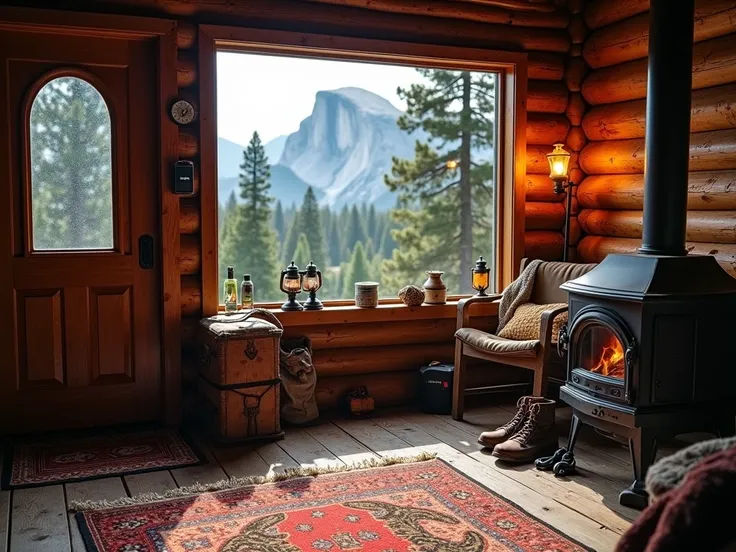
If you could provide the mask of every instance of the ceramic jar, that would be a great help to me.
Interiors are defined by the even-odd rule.
[[[446,304],[447,289],[445,284],[442,279],[443,271],[430,271],[432,270],[426,272],[428,278],[423,285],[425,295],[424,304],[432,305],[433,304]]]
[[[378,292],[379,282],[355,282],[355,305],[360,308],[374,308],[378,306]]]

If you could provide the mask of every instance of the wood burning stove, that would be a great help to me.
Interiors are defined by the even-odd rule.
[[[651,0],[643,242],[638,255],[610,255],[592,271],[560,286],[569,293],[569,324],[560,331],[559,346],[568,349],[567,378],[559,396],[574,409],[567,451],[572,452],[581,422],[629,440],[635,482],[619,496],[622,505],[643,508],[648,503],[643,481],[661,439],[692,431],[706,431],[733,435],[736,410],[736,363],[733,352],[736,343],[736,280],[730,277],[712,256],[688,256],[685,246],[690,120],[690,100],[694,1],[686,0],[674,4],[667,0]],[[562,451],[555,457],[538,461],[538,468],[549,467]],[[569,453],[559,467],[564,472],[574,459]]]

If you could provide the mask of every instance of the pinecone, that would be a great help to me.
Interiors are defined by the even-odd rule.
[[[423,289],[413,285],[407,285],[399,291],[398,296],[402,302],[408,306],[420,306],[424,301],[425,295]]]

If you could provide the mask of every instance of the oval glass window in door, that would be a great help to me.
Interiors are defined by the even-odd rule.
[[[86,80],[71,75],[53,79],[43,86],[33,100],[30,112],[30,191],[32,222],[32,245],[34,250],[110,250],[114,248],[113,215],[112,156],[111,118],[106,102],[98,90]]]

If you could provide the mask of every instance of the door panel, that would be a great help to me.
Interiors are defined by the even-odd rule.
[[[1,80],[9,84],[0,91],[2,106],[11,117],[0,120],[0,165],[9,167],[9,178],[0,180],[0,309],[9,304],[12,315],[0,323],[0,434],[156,420],[162,415],[160,328],[161,320],[160,261],[155,258],[152,270],[139,267],[138,237],[149,234],[159,244],[158,197],[158,125],[156,44],[154,40],[68,36],[28,31],[0,33]],[[112,235],[112,248],[91,249],[99,244],[109,244]]]

